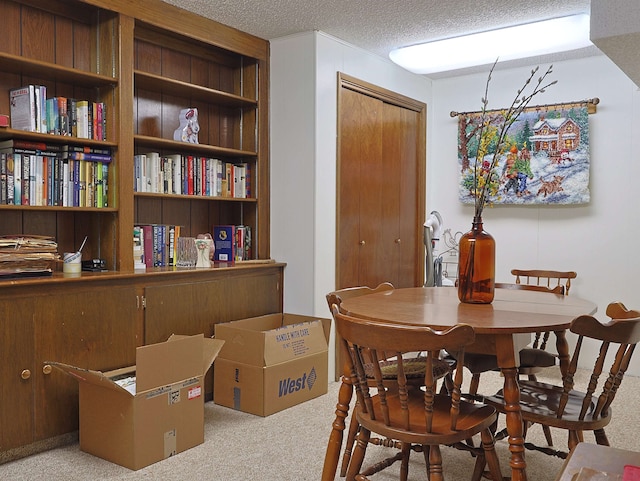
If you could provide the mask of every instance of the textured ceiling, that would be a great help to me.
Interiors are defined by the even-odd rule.
[[[318,30],[386,58],[393,48],[433,40],[440,39],[578,13],[589,13],[591,0],[350,0],[164,0],[164,1],[268,40],[297,33]],[[561,59],[575,58],[599,54],[596,46],[571,53],[536,58],[523,62],[510,62],[504,66],[529,65],[535,62],[550,62]],[[475,69],[465,69],[454,74],[467,73]]]

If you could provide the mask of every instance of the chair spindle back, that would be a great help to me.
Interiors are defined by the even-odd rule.
[[[341,313],[337,305],[333,305],[332,311],[344,351],[348,353],[352,368],[357,378],[355,389],[358,400],[364,411],[371,419],[383,420],[386,425],[404,432],[415,430],[418,424],[425,433],[432,433],[434,405],[438,398],[442,399],[443,395],[438,393],[433,372],[433,363],[437,360],[442,349],[454,350],[464,355],[464,347],[472,343],[476,337],[472,326],[461,324],[443,331],[437,331],[425,326],[413,326],[396,324],[357,318]],[[417,351],[425,353],[426,363],[423,401],[420,411],[420,419],[417,419],[416,412],[409,404],[409,390],[414,389],[408,381],[403,354]],[[453,378],[453,386],[449,395],[444,395],[450,404],[450,428],[455,430],[458,421],[463,375],[462,363],[459,362]],[[385,357],[391,355],[397,360],[396,379],[397,391],[384,388],[388,381],[379,361],[383,360],[381,352]],[[373,358],[374,374],[377,389],[372,389],[364,368],[369,355]]]

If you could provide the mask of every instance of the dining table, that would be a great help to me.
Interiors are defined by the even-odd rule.
[[[494,300],[488,304],[463,303],[459,301],[456,287],[415,287],[395,289],[383,292],[355,297],[343,300],[340,307],[343,312],[356,317],[410,325],[424,325],[439,329],[443,329],[462,323],[472,325],[476,334],[476,343],[466,348],[467,352],[495,353],[504,381],[503,391],[506,409],[506,426],[509,444],[511,477],[512,481],[526,481],[527,477],[524,450],[524,443],[517,370],[518,366],[518,353],[524,336],[526,345],[532,333],[554,331],[556,338],[556,346],[561,371],[565,373],[569,362],[569,348],[565,333],[574,318],[596,312],[597,304],[574,296],[557,295],[527,290],[495,289]],[[344,373],[339,391],[336,414],[327,448],[321,481],[334,480],[342,444],[343,433],[353,391],[348,373]]]

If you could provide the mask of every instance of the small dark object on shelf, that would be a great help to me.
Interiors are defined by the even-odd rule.
[[[104,259],[93,259],[89,260],[82,260],[82,271],[101,272],[106,271],[106,263]]]

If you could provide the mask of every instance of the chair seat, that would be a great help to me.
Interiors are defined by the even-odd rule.
[[[414,358],[405,359],[404,364],[405,375],[410,379],[414,379],[424,381],[426,362],[426,357],[418,356]],[[397,376],[397,361],[393,360],[380,361],[381,370],[383,379],[395,379]],[[432,367],[434,379],[439,379],[448,374],[451,370],[450,364],[443,360],[433,360]],[[374,375],[373,371],[374,367],[373,363],[366,363],[364,366],[366,377],[372,379]]]
[[[489,427],[497,418],[496,410],[491,406],[468,402],[462,400],[455,431],[451,427],[450,415],[451,399],[448,395],[436,394],[433,410],[433,424],[431,433],[424,433],[424,416],[410,416],[411,421],[408,430],[401,428],[405,421],[401,418],[400,399],[398,394],[390,394],[385,397],[389,408],[390,419],[389,426],[385,424],[378,396],[372,396],[373,407],[376,420],[372,421],[367,415],[361,415],[362,406],[356,407],[358,420],[366,428],[390,439],[402,438],[418,445],[441,444],[451,444],[465,440],[471,436]],[[417,390],[409,391],[408,402],[410,412],[424,412],[424,393]]]
[[[492,354],[470,353],[465,353],[464,366],[472,373],[482,373],[499,369],[496,356]],[[456,357],[455,352],[452,356]]]
[[[606,410],[601,416],[594,420],[591,416],[595,406],[596,396],[590,404],[583,420],[579,419],[580,412],[585,393],[574,390],[569,392],[567,403],[562,417],[557,419],[556,412],[557,407],[560,403],[560,398],[563,392],[562,386],[557,386],[537,381],[522,380],[519,381],[522,416],[525,421],[534,422],[543,422],[547,425],[563,429],[576,430],[593,430],[602,428],[609,424],[611,417],[611,409]],[[491,405],[497,404],[504,405],[503,391],[499,391],[495,396],[484,396],[484,401]]]
[[[554,366],[556,363],[556,357],[554,354],[544,350],[535,348],[523,348],[519,354],[521,368],[525,368],[536,367],[541,368]]]
[[[537,367],[541,368],[554,366],[556,363],[556,355],[543,350],[535,348],[524,348],[519,352],[520,362],[520,368],[526,368]],[[482,373],[490,371],[498,370],[497,359],[495,355],[478,353],[465,353],[465,367],[472,373]]]

